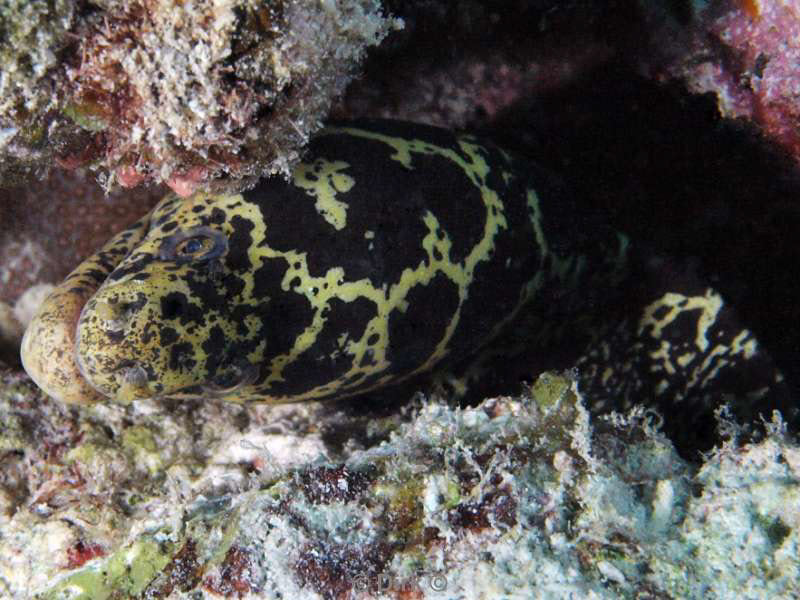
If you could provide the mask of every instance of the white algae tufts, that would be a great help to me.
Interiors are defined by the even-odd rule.
[[[140,402],[128,407],[96,406],[84,413],[69,413],[43,398],[32,404],[25,398],[36,393],[24,380],[4,382],[0,411],[4,425],[0,442],[10,458],[0,499],[0,583],[12,598],[80,598],[226,596],[328,598],[360,592],[426,598],[638,598],[642,597],[719,598],[793,597],[800,593],[797,557],[800,498],[800,448],[788,439],[777,415],[762,442],[743,445],[732,439],[709,454],[701,465],[686,464],[657,429],[658,416],[640,409],[591,421],[571,378],[546,372],[527,397],[489,399],[474,408],[454,409],[437,401],[422,401],[407,417],[358,418],[317,405],[243,407],[209,402],[192,406]],[[33,415],[42,424],[34,432],[24,425]],[[42,448],[50,448],[49,462],[41,461]],[[722,422],[726,432],[736,434],[733,424]],[[335,441],[320,432],[340,431]]]

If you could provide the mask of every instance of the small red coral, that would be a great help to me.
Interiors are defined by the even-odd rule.
[[[105,555],[105,551],[103,547],[98,544],[88,543],[80,540],[67,549],[67,569],[73,569],[78,568],[87,562],[95,558],[100,557]]]
[[[130,165],[126,165],[116,169],[116,179],[122,187],[129,188],[134,187],[146,179],[145,175],[141,173],[134,167]]]
[[[208,169],[201,166],[197,166],[190,168],[185,174],[174,174],[170,176],[166,183],[178,196],[184,197],[188,197],[198,188],[200,183],[206,180],[208,176]]]
[[[250,553],[243,548],[236,546],[231,546],[226,554],[225,558],[219,568],[219,576],[208,576],[203,583],[204,588],[214,593],[222,595],[227,598],[234,597],[241,597],[253,591],[261,591],[252,589],[251,582],[251,573],[252,567]]]

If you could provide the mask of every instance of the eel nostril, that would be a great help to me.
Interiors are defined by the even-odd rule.
[[[117,297],[112,297],[106,300],[98,300],[93,308],[98,318],[105,322],[106,327],[110,330],[115,331],[120,331],[129,323],[132,318],[146,303],[146,298],[143,296],[130,301],[126,300],[122,301]]]
[[[98,317],[99,318],[105,321],[114,321],[119,319],[121,315],[121,308],[118,303],[111,301],[98,301],[95,305],[94,309]]]
[[[118,331],[124,329],[132,316],[137,312],[138,308],[132,303],[122,303],[111,301],[101,301],[96,304],[95,309],[97,316],[104,322],[107,329],[114,331]]]

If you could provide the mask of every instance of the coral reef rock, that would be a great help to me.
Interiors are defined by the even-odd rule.
[[[438,400],[417,398],[411,411],[370,417],[318,404],[251,408],[210,402],[172,405],[143,401],[124,408],[115,406],[70,412],[38,395],[25,379],[5,374],[0,399],[3,461],[0,524],[0,586],[10,598],[214,597],[285,598],[496,598],[787,597],[800,593],[797,555],[800,496],[800,447],[789,441],[777,415],[762,443],[737,444],[735,426],[720,418],[731,439],[708,455],[700,467],[683,462],[656,428],[658,416],[641,410],[591,421],[572,378],[546,372],[522,399],[492,398],[473,408],[455,409]]]
[[[68,168],[86,165],[98,171],[105,186],[133,186],[143,181],[165,182],[181,195],[208,184],[213,178],[233,186],[265,174],[285,171],[354,74],[368,46],[376,45],[402,21],[384,16],[378,0],[269,0],[166,1],[24,2],[9,0],[0,3],[0,103],[0,177],[6,182],[55,164]]]
[[[798,80],[797,64],[800,59],[800,3],[795,0],[724,0],[719,2],[698,1],[687,3],[662,1],[642,3],[652,22],[652,55],[644,58],[650,69],[662,76],[673,76],[684,80],[689,90],[695,93],[711,93],[715,95],[720,113],[727,118],[739,118],[755,124],[768,138],[783,147],[796,161],[800,161],[800,129],[797,124],[800,113],[796,99]],[[681,19],[676,19],[675,5],[690,6]]]

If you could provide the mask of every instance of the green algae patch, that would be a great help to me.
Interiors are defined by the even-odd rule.
[[[387,499],[387,519],[393,532],[391,540],[406,545],[420,539],[424,532],[424,511],[423,500],[425,488],[424,481],[420,478],[415,479],[409,475],[401,478],[401,484],[385,483],[379,484],[373,488],[374,497]]]
[[[112,465],[125,463],[125,458],[119,448],[112,445],[106,441],[98,438],[94,439],[90,439],[68,450],[64,456],[64,460],[66,464],[75,464],[89,468],[102,468]],[[90,437],[93,432],[89,432]]]
[[[135,426],[125,429],[122,435],[122,447],[133,455],[134,463],[138,465],[144,465],[151,475],[155,475],[164,469],[164,462],[153,433],[150,428],[143,426]]]
[[[563,375],[548,372],[541,375],[534,383],[531,388],[531,397],[541,409],[546,409],[557,404],[560,401],[564,399],[566,395],[570,393],[572,382],[569,378]]]
[[[46,592],[37,597],[43,600],[103,600],[114,595],[119,598],[123,594],[131,597],[140,595],[147,586],[168,563],[171,557],[170,553],[165,551],[164,546],[152,539],[142,539],[119,551],[99,565],[93,565],[71,575]]]
[[[226,555],[237,539],[240,527],[240,510],[236,507],[231,507],[231,499],[227,497],[210,502],[204,503],[204,507],[196,511],[194,517],[186,523],[186,534],[189,539],[202,540],[200,547],[205,547],[209,565],[222,563]]]
[[[106,118],[106,115],[101,106],[93,103],[86,102],[82,103],[71,103],[64,107],[63,113],[79,126],[90,131],[96,132],[105,130],[108,126],[108,122]]]
[[[13,451],[24,448],[26,442],[24,433],[22,420],[20,416],[16,415],[9,415],[8,417],[0,421],[0,451],[6,452]]]

